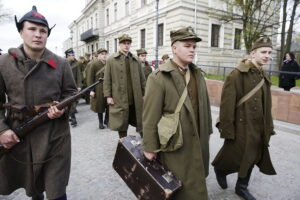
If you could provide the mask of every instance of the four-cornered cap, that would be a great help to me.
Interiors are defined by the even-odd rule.
[[[138,56],[142,54],[147,54],[147,51],[143,48],[141,49],[136,50],[137,52],[137,54]]]
[[[107,54],[107,50],[105,48],[101,48],[97,50],[98,55],[99,54],[103,52],[106,52]]]
[[[119,43],[121,43],[125,41],[129,41],[132,42],[132,38],[127,34],[125,34],[121,35],[118,39],[119,39]]]
[[[48,29],[48,36],[50,35],[51,31],[54,27],[55,25],[51,28],[50,29],[47,21],[45,17],[41,14],[37,12],[37,10],[36,6],[33,6],[31,11],[25,14],[19,21],[18,23],[16,15],[15,17],[15,22],[19,33],[21,30],[24,22],[27,21],[43,25],[47,27]]]
[[[164,54],[162,57],[162,60],[165,60],[169,59],[169,58],[168,54]]]
[[[190,40],[196,40],[194,41],[199,42],[203,40],[197,36],[192,27],[189,26],[189,27],[182,28],[178,30],[172,31],[170,32],[171,44],[173,45],[175,41]]]
[[[74,55],[75,54],[73,50],[74,49],[69,49],[65,51],[66,56],[69,55]]]
[[[256,40],[253,44],[251,50],[252,51],[258,48],[264,47],[268,47],[272,48],[272,42],[270,38],[266,36],[265,36],[263,37],[262,37]]]

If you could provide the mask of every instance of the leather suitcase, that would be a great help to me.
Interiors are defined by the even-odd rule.
[[[119,141],[113,163],[113,167],[139,200],[163,200],[170,199],[173,195],[181,186],[181,182],[170,172],[165,170],[161,164],[157,161],[149,161],[144,157],[143,152],[142,141],[138,138],[134,136],[128,136],[120,139]]]

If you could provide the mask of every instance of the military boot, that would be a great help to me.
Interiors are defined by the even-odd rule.
[[[239,196],[245,199],[246,200],[256,200],[256,198],[252,196],[252,195],[247,188],[249,183],[250,178],[252,170],[252,168],[251,168],[248,173],[248,175],[244,178],[238,177],[238,178],[235,189],[235,193]]]
[[[39,194],[32,197],[32,200],[44,200],[44,194],[42,193]]]
[[[99,127],[99,129],[104,129],[105,127],[103,124],[103,114],[102,113],[98,113]]]
[[[127,136],[127,131],[121,131],[117,132],[119,133],[119,138],[122,138]]]
[[[77,126],[77,122],[75,114],[71,114],[70,116],[71,120],[71,125],[72,127],[76,127]]]
[[[228,186],[226,178],[227,174],[227,173],[222,170],[221,170],[214,168],[214,169],[216,176],[217,181],[219,185],[222,189],[226,189]]]
[[[104,123],[107,127],[108,126],[109,116],[109,111],[108,106],[105,111],[105,116]]]

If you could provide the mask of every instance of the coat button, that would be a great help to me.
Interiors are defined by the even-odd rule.
[[[255,96],[254,101],[257,101],[257,98]]]
[[[254,107],[254,110],[257,110],[257,107]]]
[[[244,120],[241,118],[238,120],[241,122]]]
[[[257,82],[255,81],[257,80],[253,80],[253,83]]]

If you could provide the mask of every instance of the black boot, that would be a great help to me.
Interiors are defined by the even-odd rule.
[[[36,195],[32,197],[32,200],[44,200],[44,196],[42,192],[41,194]]]
[[[76,127],[77,125],[77,121],[75,115],[76,114],[72,114],[70,115],[71,121],[71,125],[72,127]]]
[[[217,181],[219,185],[222,189],[226,189],[228,186],[226,178],[227,173],[224,172],[224,171],[214,168],[214,169],[216,176]]]
[[[109,116],[109,110],[108,105],[105,110],[105,116],[104,123],[107,127],[108,126]]]
[[[235,189],[235,193],[246,200],[257,200],[252,195],[247,188],[249,183],[250,178],[252,170],[252,168],[251,168],[248,173],[247,177],[243,178],[239,177],[238,178]]]
[[[99,129],[104,129],[105,127],[103,124],[103,114],[102,113],[98,113],[99,127]]]

